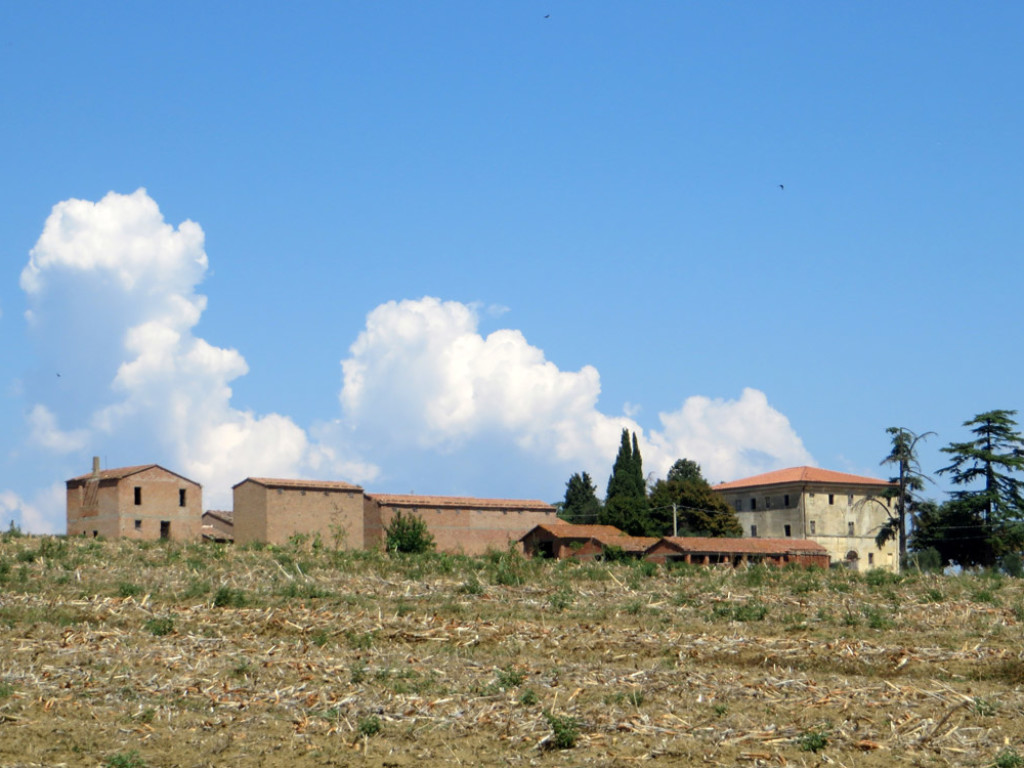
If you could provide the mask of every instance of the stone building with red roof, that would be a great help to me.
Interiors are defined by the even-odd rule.
[[[362,487],[342,482],[249,477],[234,486],[233,535],[236,543],[261,542],[281,545],[296,535],[318,537],[327,545],[347,549],[383,549],[386,545],[386,529],[398,513],[423,519],[438,551],[479,555],[490,549],[505,549],[531,527],[556,519],[556,509],[543,501],[460,497],[366,493]]]
[[[66,480],[66,522],[68,535],[102,536],[108,538],[129,538],[149,540],[166,539],[178,541],[197,541],[200,537],[202,510],[202,487],[197,483],[156,464],[150,464],[101,470],[99,457],[93,457],[93,472]]]
[[[679,562],[703,565],[727,564],[735,567],[751,564],[788,565],[792,564],[826,569],[831,565],[828,550],[816,542],[805,539],[676,537],[663,537],[644,552],[645,559],[658,563]]]
[[[433,536],[438,551],[471,555],[482,554],[491,549],[504,550],[532,527],[545,523],[555,522],[557,510],[550,504],[537,500],[492,499],[460,497],[384,494],[366,494],[365,546],[383,549],[386,543],[386,530],[397,513],[416,516],[422,519]]]
[[[614,548],[626,555],[638,558],[642,557],[647,549],[657,542],[657,538],[629,536],[617,527],[608,525],[578,525],[556,521],[538,525],[527,532],[519,539],[527,556],[563,559],[592,560],[602,558],[608,549]]]
[[[882,548],[876,546],[875,537],[890,515],[892,501],[884,495],[893,485],[885,480],[804,466],[774,471],[717,485],[712,489],[734,508],[746,538],[808,539],[822,545],[828,552],[832,562],[863,570],[878,568],[895,572],[899,570],[898,549],[894,541],[887,542]]]
[[[324,544],[347,549],[359,549],[365,546],[364,530],[365,496],[363,487],[339,481],[317,481],[311,480],[249,477],[233,486],[233,536],[237,544],[257,542],[279,545],[287,543],[292,536],[320,537]]]

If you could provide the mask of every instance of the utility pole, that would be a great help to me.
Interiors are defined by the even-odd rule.
[[[673,502],[672,506],[673,512],[673,537],[678,537],[678,533],[677,504]]]

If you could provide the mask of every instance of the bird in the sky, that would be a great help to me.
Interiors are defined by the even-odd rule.
[[[550,18],[550,14],[546,14],[544,17],[545,19],[549,19]]]
[[[784,191],[785,188],[783,184],[779,184],[778,187],[779,185],[780,190]]]

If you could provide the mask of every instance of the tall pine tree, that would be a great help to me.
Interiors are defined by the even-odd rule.
[[[607,487],[606,498],[601,523],[613,525],[631,535],[638,536],[645,535],[649,527],[648,512],[648,504],[642,466],[642,460],[635,432],[630,440],[629,430],[623,429],[620,446]]]
[[[961,519],[975,519],[978,523],[969,525],[959,535],[979,538],[986,543],[979,565],[994,565],[1001,556],[1024,546],[1024,482],[1013,475],[1024,470],[1024,438],[1016,428],[1013,410],[993,410],[976,416],[963,424],[976,436],[974,440],[951,444],[941,450],[954,458],[950,465],[939,470],[939,474],[949,474],[953,485],[962,486],[983,480],[983,489],[955,491],[949,505],[954,505]]]
[[[559,517],[567,522],[575,524],[595,524],[599,522],[601,510],[601,504],[596,494],[596,488],[587,472],[573,474],[567,483],[565,497]]]

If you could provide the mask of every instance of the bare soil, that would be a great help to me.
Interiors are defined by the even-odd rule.
[[[1017,579],[989,575],[857,574],[844,571],[676,569],[639,564],[532,563],[507,553],[478,558],[338,552],[299,541],[287,548],[237,549],[216,545],[166,545],[0,535],[0,766],[272,766],[575,765],[862,766],[1024,766],[1024,655],[1021,648],[1024,588]]]

